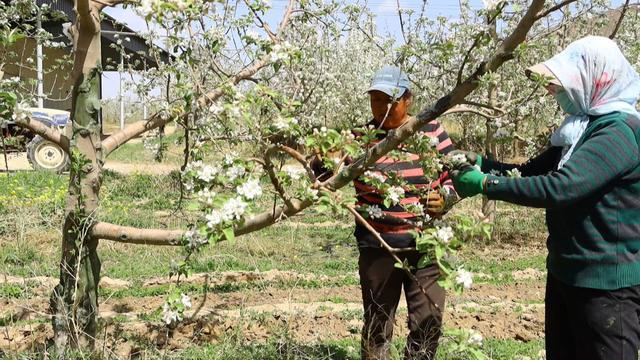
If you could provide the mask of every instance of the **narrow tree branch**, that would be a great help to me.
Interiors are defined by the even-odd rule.
[[[543,18],[556,11],[568,5],[577,1],[578,0],[566,0],[550,8],[545,11],[538,14],[536,16],[535,20],[537,20]]]
[[[630,0],[626,0],[624,5],[622,7],[620,16],[612,32],[609,36],[610,39],[614,39],[618,32],[623,20],[625,16],[629,6]]]
[[[464,55],[462,63],[458,71],[456,86],[462,82],[463,73],[470,56],[472,52],[478,45],[483,36],[486,34],[486,29],[484,29],[479,33],[478,33],[473,42],[471,46]],[[507,3],[506,1],[501,4],[499,9],[497,9],[492,17],[488,19],[487,26],[490,26],[497,18],[502,12]]]
[[[267,153],[270,158],[274,151],[284,152],[290,156],[299,163],[300,163],[307,173],[312,183],[315,183],[316,179],[315,175],[309,164],[303,155],[297,151],[287,146],[283,145],[276,145],[268,150]]]
[[[288,207],[293,207],[290,197],[287,196],[286,191],[280,182],[275,172],[274,166],[271,160],[272,152],[266,151],[264,159],[264,167],[269,177],[272,184],[282,200],[283,200]]]
[[[481,116],[487,119],[492,119],[497,118],[503,116],[503,114],[491,114],[465,106],[461,105],[458,105],[444,112],[441,116],[449,115],[459,113],[469,113]]]
[[[92,236],[98,239],[110,240],[123,243],[132,244],[136,244],[166,246],[176,246],[181,245],[182,239],[186,231],[182,230],[145,229],[123,226],[102,222],[98,222],[93,227],[92,232]]]
[[[90,0],[93,2],[97,4],[99,4],[99,8],[102,10],[105,7],[113,7],[122,4],[126,3],[131,4],[135,4],[135,2],[134,1],[126,0]]]
[[[61,132],[56,129],[52,127],[47,126],[41,122],[29,118],[16,121],[15,124],[19,126],[29,130],[34,133],[54,143],[59,146],[68,154],[70,150],[70,141],[68,137]]]

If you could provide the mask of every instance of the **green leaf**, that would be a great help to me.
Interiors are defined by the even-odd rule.
[[[404,267],[403,263],[399,262],[395,262],[397,263],[394,263],[394,267],[396,268],[403,269]]]
[[[419,268],[423,268],[431,264],[432,262],[430,257],[426,254],[424,254],[419,260],[417,264],[418,269]]]
[[[235,243],[235,235],[233,227],[228,227],[222,230],[224,235],[227,241],[228,240],[233,246]]]

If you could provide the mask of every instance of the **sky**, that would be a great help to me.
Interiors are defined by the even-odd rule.
[[[400,26],[397,11],[397,0],[370,0],[366,2],[369,9],[376,14],[377,26],[379,31],[384,34],[391,34],[400,37]],[[147,31],[147,26],[143,18],[139,17],[132,9],[125,9],[120,6],[113,8],[106,8],[104,11],[119,21],[124,23],[135,31]],[[433,17],[443,16],[451,18],[457,17],[459,13],[459,0],[430,0],[427,5],[427,11],[428,16]],[[119,76],[117,72],[104,72],[103,77],[103,99],[113,99],[118,97],[119,81]],[[272,6],[265,16],[266,21],[275,27],[280,20],[289,0],[271,0]],[[399,0],[400,6],[404,9],[409,8],[417,10],[421,9],[422,5],[422,0]],[[469,0],[469,3],[472,8],[482,8],[483,4],[482,0]],[[364,3],[364,0],[356,1],[359,3]],[[125,97],[130,97],[130,94],[125,94]]]

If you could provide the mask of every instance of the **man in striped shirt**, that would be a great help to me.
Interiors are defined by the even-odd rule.
[[[436,263],[417,270],[420,254],[414,250],[399,253],[400,258],[416,268],[413,272],[418,281],[426,288],[430,298],[438,304],[438,310],[421,291],[419,286],[403,270],[394,267],[395,260],[380,244],[376,237],[363,225],[357,223],[355,233],[359,249],[359,270],[364,309],[364,325],[362,333],[362,359],[388,359],[395,314],[403,287],[407,302],[409,319],[408,323],[410,331],[404,357],[410,359],[434,359],[441,328],[442,318],[441,310],[444,306],[445,292],[434,280],[441,276]],[[419,162],[419,157],[402,145],[393,154],[383,157],[361,178],[354,180],[358,208],[363,209],[369,223],[392,248],[412,248],[416,245],[410,231],[418,229],[416,210],[423,206],[426,213],[431,217],[441,217],[452,197],[456,196],[450,180],[441,184],[439,179],[427,179]],[[383,140],[388,130],[394,129],[405,123],[409,117],[407,112],[412,100],[409,79],[398,67],[387,66],[376,72],[369,90],[373,119],[370,124],[383,131],[378,137],[377,141]],[[447,134],[438,122],[434,120],[425,126],[420,136],[437,138],[437,150],[445,155],[453,149],[453,145]],[[364,178],[373,177],[382,182],[388,181],[389,177],[402,180],[407,185],[388,188],[386,195]],[[389,196],[389,191],[395,191],[396,202],[388,207],[384,205],[385,196]],[[426,196],[422,195],[425,188],[435,189]]]

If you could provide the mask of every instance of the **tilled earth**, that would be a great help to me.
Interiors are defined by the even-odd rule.
[[[294,283],[298,280],[334,281],[339,284],[341,279],[295,272],[274,270],[265,272],[225,272],[214,275],[196,274],[187,279],[189,283],[216,285],[250,283],[255,285],[242,290],[220,293],[211,292],[192,297],[193,308],[186,314],[188,319],[176,328],[169,329],[158,320],[149,320],[147,315],[159,312],[166,296],[132,297],[101,297],[100,316],[104,326],[98,342],[115,356],[127,358],[136,352],[140,341],[171,350],[184,348],[191,345],[215,342],[232,331],[247,341],[265,341],[275,331],[286,331],[297,341],[304,343],[358,337],[361,325],[361,296],[359,286],[334,286],[311,289],[293,286],[284,289],[275,285],[279,282]],[[511,274],[517,282],[504,285],[478,283],[461,295],[449,294],[445,314],[445,327],[474,329],[481,332],[485,338],[529,340],[543,337],[544,317],[544,288],[541,274],[536,269],[525,269]],[[46,277],[24,278],[0,275],[0,283],[19,284],[28,289],[28,298],[0,300],[0,349],[12,352],[42,348],[53,335],[48,315],[48,296],[57,279]],[[126,289],[135,285],[125,280],[103,278],[101,282],[104,292]],[[402,299],[394,333],[401,337],[406,334],[406,307]],[[151,287],[169,284],[167,278],[154,278],[145,280],[142,286]]]

